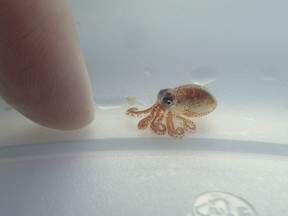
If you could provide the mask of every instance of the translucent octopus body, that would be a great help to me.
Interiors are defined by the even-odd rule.
[[[206,115],[214,110],[217,106],[217,102],[215,98],[211,95],[207,89],[199,85],[195,84],[188,84],[177,87],[173,89],[164,89],[160,90],[158,94],[157,101],[153,106],[147,109],[141,111],[136,108],[131,108],[127,110],[127,114],[131,116],[144,117],[138,124],[138,128],[142,130],[146,129],[150,124],[150,127],[156,134],[163,135],[167,132],[170,136],[175,137],[182,138],[186,131],[191,132],[196,131],[196,125],[190,120],[184,117],[196,117]]]

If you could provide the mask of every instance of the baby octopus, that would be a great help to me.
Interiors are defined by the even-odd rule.
[[[167,131],[170,136],[178,138],[182,138],[186,131],[191,132],[196,131],[196,125],[190,120],[184,117],[195,117],[202,116],[206,115],[214,110],[217,106],[217,102],[215,98],[211,95],[207,89],[202,86],[195,84],[188,84],[177,87],[173,89],[169,88],[160,90],[157,97],[157,102],[151,107],[147,109],[141,111],[136,108],[131,108],[127,110],[127,114],[131,116],[144,117],[138,124],[138,128],[142,130],[146,129],[150,124],[150,128],[157,134],[164,135]]]

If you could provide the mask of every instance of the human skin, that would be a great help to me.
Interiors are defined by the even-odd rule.
[[[29,119],[41,125],[56,129],[70,130],[82,128],[92,122],[94,117],[94,109],[91,89],[87,71],[80,48],[75,29],[75,24],[67,4],[66,0],[19,0],[15,1],[7,0],[0,0],[0,95],[6,102]]]

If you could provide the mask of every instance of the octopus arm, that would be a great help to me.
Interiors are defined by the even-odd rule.
[[[169,135],[176,138],[182,138],[184,135],[185,131],[183,127],[178,127],[175,129],[174,123],[173,119],[174,121],[174,116],[172,112],[170,110],[167,114],[166,120],[167,130]]]
[[[138,126],[139,129],[143,130],[147,128],[149,124],[155,120],[155,118],[157,118],[159,107],[159,105],[158,105],[150,107],[146,110],[144,110],[145,112],[150,113],[150,114],[141,120],[139,121]],[[142,111],[141,111],[139,112],[144,112]],[[151,111],[148,111],[149,110]]]
[[[155,105],[147,109],[143,110],[139,110],[139,109],[134,107],[127,110],[126,113],[126,114],[135,117],[133,116],[138,116],[138,117],[140,116],[147,115],[152,113],[156,106]]]
[[[166,131],[166,127],[165,124],[162,123],[163,120],[165,115],[165,109],[163,107],[159,106],[159,109],[156,114],[154,119],[152,121],[150,126],[153,131],[157,134],[160,135],[164,135]]]
[[[175,115],[175,118],[181,121],[182,121],[184,130],[189,132],[193,132],[196,130],[196,126],[195,123],[190,120],[178,115]]]

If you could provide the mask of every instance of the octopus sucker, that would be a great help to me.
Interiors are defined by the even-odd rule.
[[[156,103],[151,107],[144,110],[140,110],[134,107],[127,110],[126,114],[133,117],[140,117],[145,116],[138,124],[138,128],[142,130],[147,128],[149,125],[153,132],[159,135],[163,135],[167,132],[171,136],[177,138],[182,138],[185,134],[185,132],[193,132],[196,130],[196,126],[194,122],[187,118],[192,117],[197,117],[209,114],[211,112],[216,108],[217,104],[216,100],[208,90],[204,87],[200,85],[194,84],[188,84],[177,87],[173,89],[169,88],[160,90],[158,94]]]

